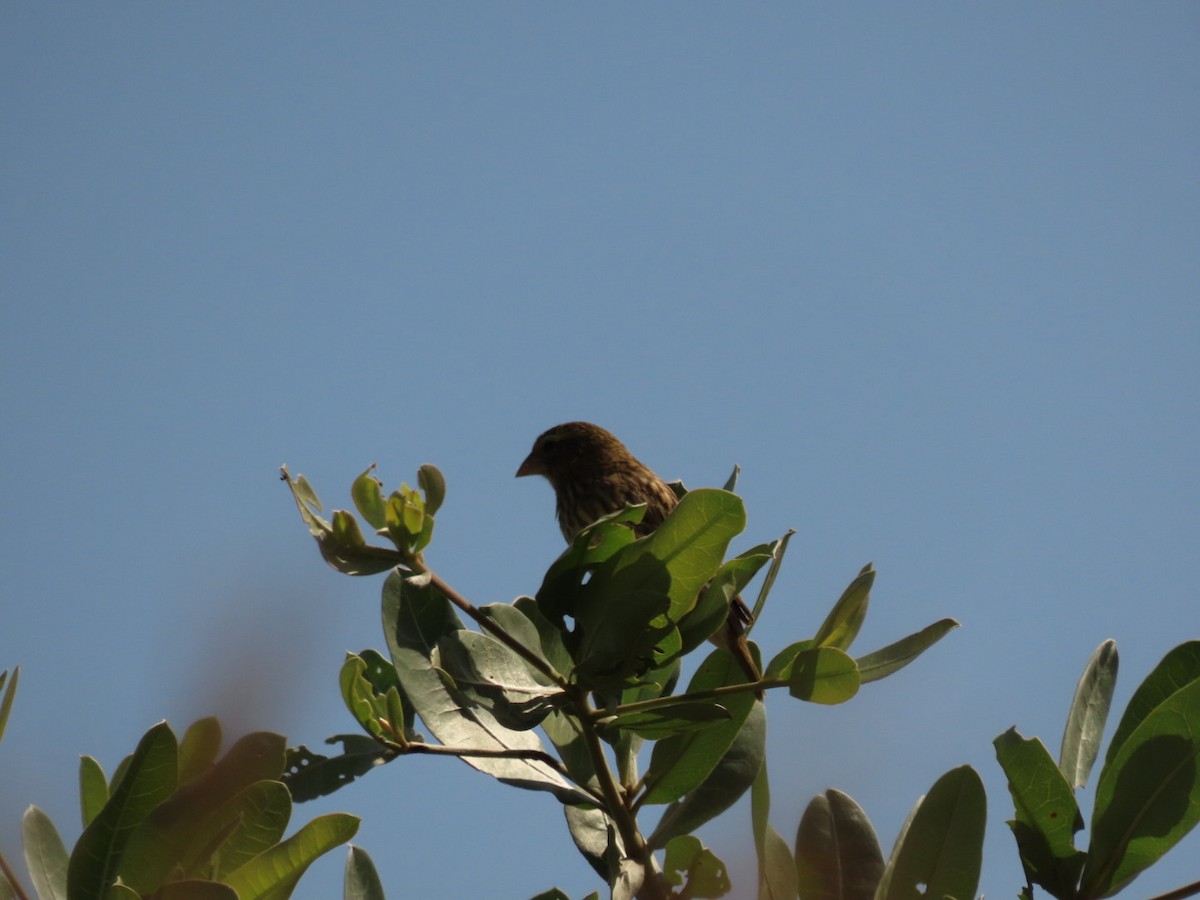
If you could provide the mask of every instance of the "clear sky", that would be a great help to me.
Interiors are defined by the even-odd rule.
[[[429,562],[479,604],[531,593],[560,546],[548,485],[512,477],[539,431],[578,417],[607,425],[665,477],[718,487],[737,462],[750,523],[737,548],[798,531],[756,638],[768,655],[813,632],[846,583],[870,560],[880,572],[858,650],[872,650],[947,615],[964,625],[908,669],[835,709],[769,696],[773,823],[789,839],[810,796],[833,786],[858,799],[888,849],[909,807],[946,769],[972,763],[990,794],[983,892],[1011,897],[1021,885],[1007,792],[990,741],[1013,724],[1056,751],[1078,672],[1103,638],[1116,638],[1122,655],[1116,709],[1169,648],[1200,633],[1192,568],[1199,543],[1200,7],[1194,4],[311,4],[8,4],[0,12],[0,230],[3,609],[0,666],[23,665],[20,694],[0,755],[0,847],[19,859],[18,819],[28,802],[45,808],[71,843],[77,835],[76,760],[87,752],[111,769],[153,722],[222,714],[232,731],[270,728],[311,746],[352,727],[335,682],[344,651],[381,646],[378,579],[347,579],[324,566],[276,475],[280,463],[308,475],[329,505],[347,506],[350,480],[373,461],[390,487],[434,461],[450,486]],[[334,808],[364,816],[357,841],[377,860],[389,897],[527,897],[556,884],[576,898],[599,885],[572,846],[552,798],[506,788],[450,759],[406,759],[295,815],[297,823]],[[701,832],[751,897],[747,802]],[[1195,833],[1130,891],[1144,897],[1197,878]],[[298,897],[340,897],[341,851],[313,867]]]

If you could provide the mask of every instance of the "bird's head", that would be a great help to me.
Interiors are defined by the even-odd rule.
[[[542,475],[555,485],[574,477],[591,474],[598,474],[627,465],[631,457],[624,445],[613,435],[602,427],[586,422],[568,422],[549,429],[537,438],[531,451],[517,470],[516,476]]]

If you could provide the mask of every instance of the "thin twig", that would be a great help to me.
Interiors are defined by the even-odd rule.
[[[589,714],[592,719],[600,719],[633,712],[638,712],[671,706],[684,701],[711,699],[788,685],[787,681],[775,678],[765,678],[758,681],[742,683],[680,694],[660,697],[607,708],[595,709]]]
[[[1149,899],[1151,900],[1179,900],[1200,894],[1200,880],[1189,885],[1184,886]]]
[[[4,856],[0,851],[0,869],[6,878],[16,900],[28,900],[28,896],[24,891],[15,873]]]

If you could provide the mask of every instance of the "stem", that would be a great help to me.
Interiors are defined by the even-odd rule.
[[[1189,885],[1184,886],[1154,897],[1150,900],[1179,900],[1200,894],[1200,880]]]
[[[637,712],[672,706],[686,700],[698,700],[718,698],[724,696],[788,685],[787,681],[780,679],[763,679],[756,682],[748,682],[674,695],[664,696],[603,709],[592,710],[589,714],[593,720],[631,712]]]
[[[12,889],[14,897],[18,900],[28,900],[28,896],[24,891],[15,873],[2,853],[0,853],[0,868]]]
[[[669,900],[671,893],[662,878],[653,854],[639,831],[635,816],[625,801],[623,792],[614,777],[593,722],[596,712],[588,701],[586,694],[574,689],[572,699],[581,727],[586,746],[591,757],[604,801],[603,807],[615,824],[625,849],[625,856],[636,861],[643,869],[643,885],[637,896],[642,900]]]

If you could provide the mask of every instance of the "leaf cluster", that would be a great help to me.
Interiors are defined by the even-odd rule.
[[[293,800],[282,780],[285,762],[285,738],[263,731],[242,737],[220,758],[221,730],[215,718],[196,721],[180,741],[165,722],[152,727],[109,779],[95,758],[82,757],[79,776],[83,832],[69,854],[50,817],[31,805],[22,820],[26,864],[39,900],[135,900],[142,897],[157,900],[285,900],[314,859],[352,838],[359,820],[346,814],[321,815],[285,839]],[[0,876],[0,897],[26,896],[9,871]]]

